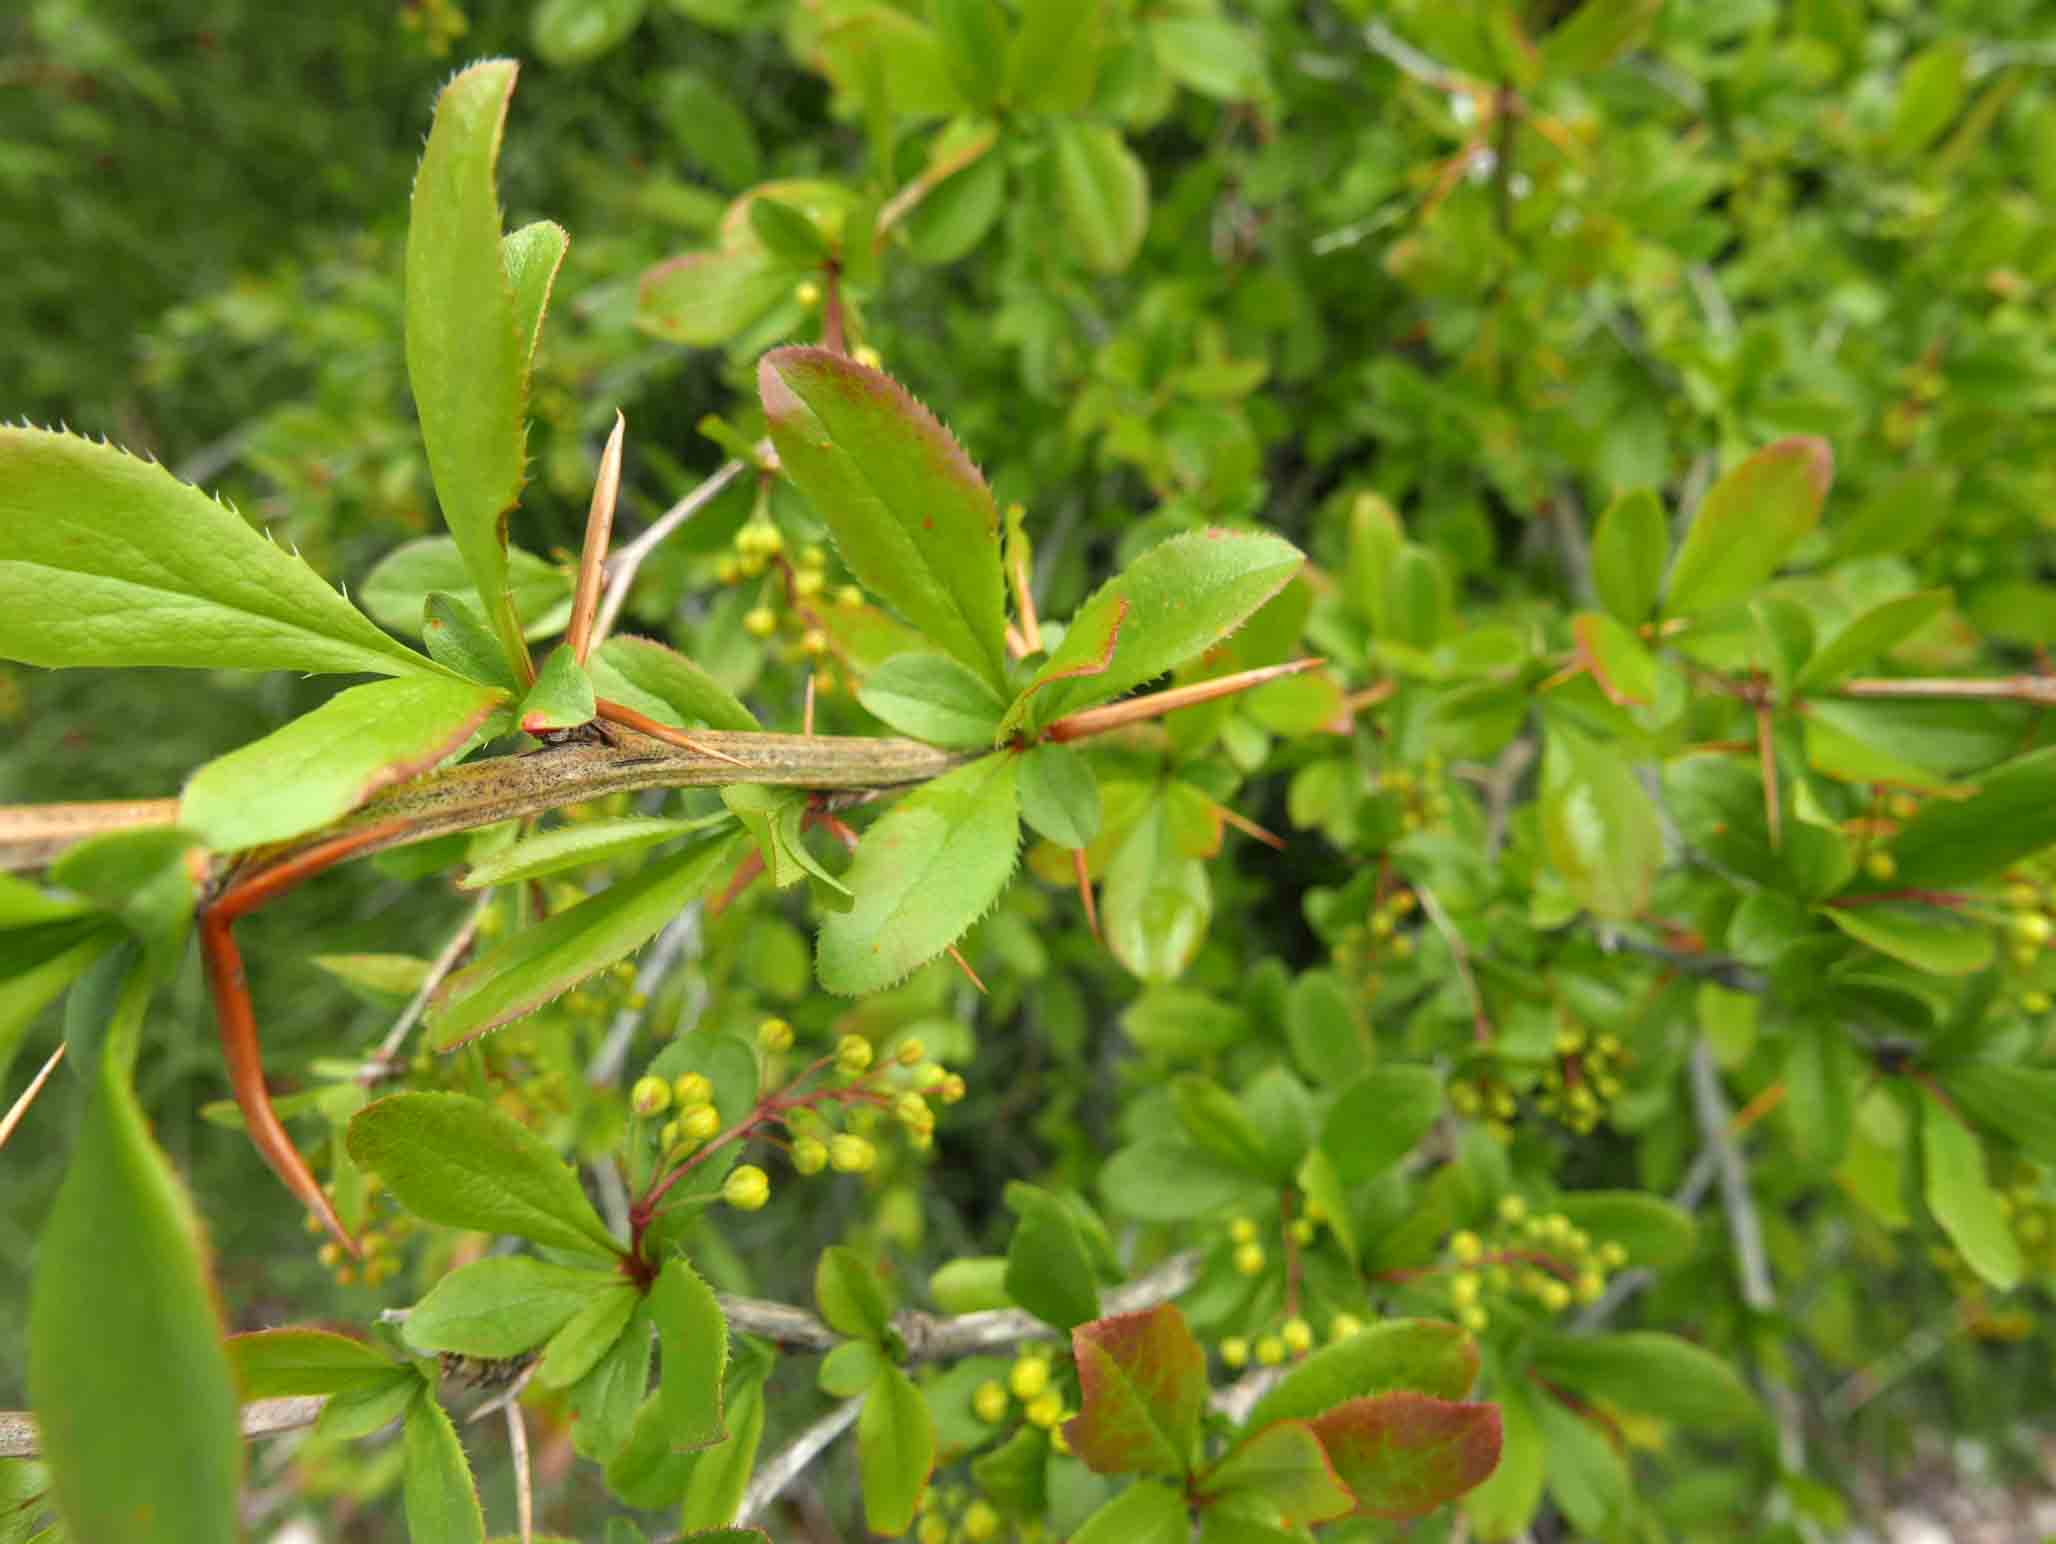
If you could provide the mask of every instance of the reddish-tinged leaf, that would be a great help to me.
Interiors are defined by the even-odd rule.
[[[1306,1421],[1288,1421],[1260,1430],[1226,1454],[1201,1481],[1200,1492],[1203,1496],[1236,1499],[1236,1504],[1251,1503],[1251,1511],[1270,1513],[1281,1526],[1294,1527],[1349,1515],[1356,1500],[1340,1481],[1317,1435]]]
[[[1188,1474],[1197,1451],[1199,1426],[1207,1391],[1204,1354],[1175,1305],[1165,1304],[1149,1310],[1100,1319],[1074,1328],[1072,1338],[1081,1391],[1081,1413],[1063,1428],[1075,1455],[1098,1473]]]
[[[1797,435],[1777,442],[1754,454],[1720,478],[1699,503],[1671,571],[1665,611],[1673,616],[1714,611],[1739,603],[1774,573],[1787,554],[1816,524],[1833,476],[1833,453],[1825,439]]]
[[[1412,1392],[1395,1392],[1368,1398],[1352,1399],[1322,1414],[1311,1423],[1341,1480],[1356,1495],[1358,1513],[1397,1521],[1419,1517],[1458,1497],[1487,1478],[1498,1463],[1502,1437],[1499,1409],[1489,1403],[1448,1401]]]
[[[1581,659],[1608,700],[1616,706],[1646,705],[1654,701],[1657,688],[1656,662],[1639,638],[1619,621],[1603,612],[1584,612],[1573,618],[1572,628]]]

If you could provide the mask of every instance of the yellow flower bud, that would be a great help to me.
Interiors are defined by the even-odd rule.
[[[710,1080],[703,1074],[694,1072],[680,1075],[673,1084],[673,1091],[676,1103],[682,1107],[712,1102],[713,1090]]]
[[[1254,1242],[1249,1242],[1237,1246],[1233,1254],[1233,1266],[1238,1273],[1247,1276],[1255,1276],[1263,1271],[1266,1261],[1266,1254],[1261,1245]]]
[[[1287,1320],[1281,1328],[1281,1336],[1290,1352],[1295,1356],[1303,1356],[1311,1349],[1314,1339],[1311,1325],[1302,1317],[1294,1317]]]
[[[1454,1259],[1463,1264],[1474,1264],[1483,1256],[1483,1242],[1475,1232],[1465,1229],[1452,1234],[1450,1240],[1450,1253]]]
[[[681,1138],[696,1145],[714,1137],[721,1129],[720,1115],[716,1107],[708,1102],[682,1109],[677,1120]]]
[[[826,1166],[829,1156],[827,1146],[814,1136],[801,1136],[793,1142],[790,1154],[791,1161],[796,1171],[803,1175],[811,1175],[819,1172]]]
[[[1460,1310],[1459,1321],[1463,1328],[1473,1335],[1481,1334],[1489,1327],[1490,1317],[1487,1311],[1481,1306],[1474,1305]]]
[[[829,1145],[828,1158],[830,1166],[840,1173],[867,1173],[875,1163],[876,1152],[872,1144],[864,1138],[847,1133],[835,1135]]]
[[[1285,1359],[1286,1349],[1283,1339],[1276,1335],[1265,1335],[1258,1340],[1255,1347],[1255,1355],[1258,1362],[1265,1366],[1276,1366]]]
[[[1238,1243],[1246,1243],[1257,1239],[1258,1227],[1254,1220],[1246,1216],[1237,1216],[1229,1223],[1229,1233],[1232,1240]]]
[[[1502,1220],[1510,1224],[1519,1224],[1527,1217],[1527,1206],[1524,1198],[1516,1194],[1509,1194],[1501,1197],[1498,1203],[1498,1211]]]
[[[854,1077],[866,1072],[872,1064],[873,1049],[869,1041],[858,1035],[849,1034],[843,1036],[838,1042],[835,1055],[836,1066],[844,1075]]]
[[[996,1535],[1001,1525],[1000,1516],[990,1503],[980,1499],[972,1503],[963,1513],[960,1524],[963,1537],[972,1544],[984,1544]]]
[[[777,629],[777,613],[767,606],[757,606],[748,611],[743,618],[742,624],[746,632],[757,638],[767,638]]]
[[[1481,1279],[1476,1273],[1465,1271],[1452,1276],[1449,1282],[1449,1296],[1451,1303],[1458,1307],[1469,1306],[1478,1300],[1482,1287]]]
[[[630,1100],[631,1108],[638,1117],[647,1118],[662,1114],[671,1104],[671,1087],[663,1078],[645,1075],[632,1086]]]
[[[1034,1399],[1048,1388],[1050,1377],[1050,1366],[1047,1358],[1025,1353],[1016,1359],[1008,1371],[1008,1388],[1015,1397],[1024,1401]]]
[[[1340,1341],[1348,1339],[1362,1332],[1364,1327],[1362,1321],[1354,1315],[1346,1312],[1339,1312],[1331,1319],[1329,1327],[1329,1337],[1331,1341]]]
[[[794,1042],[794,1031],[789,1022],[780,1017],[769,1017],[762,1021],[758,1027],[757,1036],[759,1044],[766,1052],[781,1053],[790,1050]]]
[[[769,1179],[764,1170],[754,1165],[740,1165],[729,1173],[723,1184],[722,1197],[728,1205],[740,1211],[753,1211],[761,1209],[768,1200],[770,1192]]]
[[[900,1066],[910,1068],[920,1063],[926,1056],[925,1048],[922,1041],[916,1037],[909,1037],[901,1042],[896,1049],[895,1057]]]
[[[1313,1243],[1316,1234],[1316,1226],[1311,1218],[1302,1217],[1294,1220],[1291,1226],[1292,1236],[1297,1244],[1306,1245]]]
[[[975,1416],[987,1424],[998,1424],[1005,1416],[1010,1402],[1006,1388],[996,1380],[988,1379],[980,1384],[974,1393],[972,1403]]]
[[[1048,1389],[1027,1402],[1024,1408],[1024,1415],[1030,1423],[1046,1431],[1056,1427],[1065,1418],[1063,1395],[1057,1389]]]
[[[1240,1369],[1246,1365],[1251,1354],[1249,1342],[1244,1336],[1230,1336],[1221,1341],[1218,1348],[1223,1364],[1230,1369]]]
[[[877,350],[869,345],[860,345],[851,352],[851,359],[860,365],[874,370],[882,368],[882,357]]]

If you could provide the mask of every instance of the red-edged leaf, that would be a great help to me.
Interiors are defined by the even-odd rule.
[[[1081,1413],[1063,1428],[1074,1453],[1095,1472],[1186,1475],[1196,1454],[1200,1420],[1207,1392],[1204,1354],[1175,1305],[1165,1304],[1149,1310],[1104,1318],[1076,1327],[1072,1338],[1081,1391]]]
[[[1714,611],[1741,602],[1776,570],[1787,554],[1816,524],[1833,476],[1833,453],[1825,439],[1796,435],[1763,448],[1722,476],[1700,501],[1672,568],[1665,611],[1673,616]]]
[[[1488,1478],[1499,1461],[1502,1436],[1499,1409],[1489,1403],[1448,1401],[1407,1391],[1345,1401],[1311,1422],[1341,1480],[1356,1496],[1358,1513],[1397,1521],[1419,1517],[1456,1498]]]

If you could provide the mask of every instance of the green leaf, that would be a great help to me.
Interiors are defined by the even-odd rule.
[[[200,875],[192,861],[195,838],[184,830],[144,829],[111,832],[70,846],[46,871],[51,883],[96,902],[116,917],[145,947],[152,975],[160,979],[173,975],[191,928]]]
[[[653,717],[683,729],[702,724],[717,730],[752,732],[762,728],[757,719],[737,698],[692,660],[657,642],[635,637],[609,638],[588,662],[591,675],[604,696],[625,700]]]
[[[1238,627],[1296,574],[1304,559],[1290,543],[1271,535],[1213,529],[1174,537],[1153,547],[1095,592],[1073,619],[1063,641],[1008,710],[999,732],[1004,737],[1024,725],[1034,733],[1061,716],[1121,695],[1188,661]]]
[[[1630,1264],[1655,1270],[1678,1264],[1690,1257],[1697,1232],[1691,1215],[1670,1202],[1642,1191],[1617,1191],[1583,1191],[1560,1196],[1555,1205],[1575,1227],[1587,1233],[1595,1244],[1616,1243],[1628,1252]]]
[[[484,1522],[473,1476],[452,1422],[436,1400],[432,1389],[422,1386],[407,1411],[404,1433],[404,1467],[403,1500],[410,1544],[484,1544]]]
[[[647,942],[690,901],[717,885],[740,852],[742,837],[733,833],[708,839],[670,857],[653,861],[608,889],[506,939],[477,962],[452,976],[428,1012],[429,1044],[438,1051],[453,1047],[536,1009]]]
[[[568,232],[550,220],[531,223],[507,234],[501,241],[501,258],[512,297],[516,335],[523,354],[524,382],[531,373],[553,287],[569,244]]]
[[[1020,812],[1029,826],[1042,836],[1062,847],[1081,850],[1097,838],[1101,824],[1101,802],[1097,780],[1081,754],[1066,746],[1046,742],[1032,747],[1021,755],[1019,775]]]
[[[621,1249],[592,1208],[575,1173],[524,1126],[484,1102],[458,1093],[407,1092],[380,1099],[359,1112],[350,1123],[347,1146],[353,1160],[375,1173],[402,1204],[424,1219],[453,1227],[519,1235],[545,1246],[613,1257]]]
[[[541,0],[534,11],[532,35],[537,57],[557,68],[573,68],[597,59],[620,45],[636,30],[645,12],[647,0]]]
[[[1595,73],[1641,43],[1661,9],[1663,0],[1584,0],[1577,10],[1550,30],[1540,43],[1544,73],[1557,77]]]
[[[603,1289],[594,1292],[548,1341],[537,1372],[538,1379],[548,1388],[568,1388],[587,1375],[602,1357],[615,1345],[640,1302],[640,1294],[626,1280],[614,1279]]]
[[[877,1343],[866,1340],[851,1340],[836,1346],[822,1358],[817,1377],[818,1385],[823,1392],[837,1398],[852,1398],[867,1392],[886,1363],[884,1354]]]
[[[531,735],[573,728],[591,721],[597,712],[593,682],[568,647],[558,647],[549,655],[518,710],[519,728]]]
[[[1147,983],[1175,980],[1191,962],[1205,938],[1212,911],[1212,894],[1203,861],[1182,851],[1174,834],[1167,799],[1153,797],[1105,869],[1103,920],[1109,949],[1125,967]]]
[[[928,1282],[929,1296],[939,1311],[952,1315],[1011,1306],[1012,1301],[1004,1284],[1009,1262],[1005,1256],[970,1256],[950,1260],[931,1273]]]
[[[332,1332],[308,1329],[279,1329],[230,1336],[225,1347],[241,1399],[250,1400],[294,1396],[330,1395],[353,1389],[380,1386],[390,1381],[397,1367],[392,1359],[375,1348]]]
[[[836,1245],[826,1248],[817,1261],[814,1286],[816,1303],[825,1322],[840,1333],[860,1340],[882,1341],[890,1328],[890,1308],[875,1271],[856,1251],[846,1246]]]
[[[466,890],[514,884],[567,871],[605,864],[664,842],[676,840],[729,823],[730,815],[722,813],[693,819],[670,819],[634,816],[588,821],[560,827],[520,841],[472,864],[459,883]]]
[[[1798,674],[1795,684],[1803,690],[1829,686],[1886,654],[1947,610],[1952,595],[1945,589],[1933,589],[1899,596],[1876,605],[1850,621],[1815,652]]]
[[[806,793],[793,789],[741,784],[724,787],[721,791],[723,802],[749,833],[757,845],[772,885],[781,889],[811,874],[832,890],[846,896],[850,894],[849,888],[814,857],[804,840],[804,823],[809,807]]]
[[[1448,1401],[1413,1392],[1393,1392],[1344,1402],[1314,1418],[1311,1423],[1341,1481],[1356,1498],[1356,1514],[1398,1520],[1420,1517],[1485,1481],[1499,1462],[1502,1436],[1499,1408],[1489,1403]]]
[[[1004,1199],[1020,1218],[1008,1247],[1005,1288],[1013,1302],[1061,1332],[1065,1332],[1100,1315],[1091,1257],[1071,1211],[1055,1196],[1020,1182],[1008,1185]]]
[[[1111,274],[1124,270],[1139,252],[1149,219],[1149,189],[1146,169],[1115,130],[1100,124],[1063,119],[1051,125],[1056,200],[1073,248],[1089,269]]]
[[[1427,1319],[1383,1320],[1352,1336],[1328,1345],[1291,1368],[1251,1411],[1244,1427],[1255,1430],[1276,1422],[1308,1419],[1348,1400],[1397,1391],[1409,1391],[1457,1400],[1468,1393],[1477,1374],[1480,1359],[1475,1343],[1455,1324]]]
[[[740,189],[756,181],[762,173],[763,151],[754,125],[732,94],[704,73],[676,69],[656,78],[657,96],[666,126],[689,155],[725,189]]]
[[[340,818],[382,789],[429,771],[465,743],[505,697],[494,688],[448,679],[422,677],[374,682],[346,689],[321,706],[259,740],[206,764],[189,780],[181,799],[179,822],[217,851],[236,851],[300,835]]]
[[[645,1395],[649,1373],[649,1317],[639,1296],[626,1328],[593,1365],[592,1369],[568,1390],[567,1398],[578,1419],[573,1431],[574,1448],[580,1455],[605,1463],[612,1459],[629,1439]]]
[[[1963,1064],[1942,1068],[1937,1075],[1944,1090],[1975,1123],[2003,1134],[2024,1152],[2044,1164],[2056,1164],[2056,1069],[1986,1064]]]
[[[385,635],[300,559],[279,549],[232,511],[152,463],[68,434],[0,425],[0,657],[40,666],[165,666],[442,676],[441,667]]]
[[[474,627],[492,635],[484,605],[477,595],[455,541],[448,537],[429,537],[409,542],[387,554],[373,569],[359,589],[357,598],[371,617],[394,631],[416,635],[423,633],[425,610],[432,595],[449,594]],[[572,583],[567,571],[517,547],[508,548],[508,578],[515,608],[528,638],[540,638],[562,629],[569,615]],[[497,669],[513,680],[506,660],[499,659]]]
[[[1919,970],[1941,975],[1966,975],[1982,970],[1992,961],[1996,947],[1991,929],[1936,906],[1888,905],[1859,908],[1824,907],[1821,912],[1845,934]]]
[[[1172,1081],[1169,1090],[1171,1105],[1185,1133],[1196,1146],[1258,1180],[1276,1182],[1260,1133],[1241,1104],[1213,1079],[1197,1074],[1183,1074]],[[1150,996],[1168,996],[1178,1001],[1189,994],[1169,992]]]
[[[1070,1537],[1069,1544],[1187,1544],[1191,1536],[1191,1522],[1187,1503],[1177,1491],[1155,1481],[1143,1481],[1125,1488],[1092,1512]]]
[[[871,591],[887,600],[934,644],[984,678],[998,693],[1007,689],[999,516],[986,483],[951,434],[898,383],[837,353],[815,348],[782,348],[765,355],[758,369],[759,391],[782,467],[822,516],[849,570]]]
[[[56,1500],[71,1539],[115,1541],[146,1537],[205,1544],[238,1536],[237,1500],[244,1461],[236,1390],[198,1223],[128,1084],[126,1070],[147,993],[146,977],[131,973],[101,1056],[62,1186],[38,1237],[28,1316],[28,1387]]]
[[[1615,706],[1650,706],[1656,701],[1660,685],[1659,668],[1655,657],[1633,631],[1606,613],[1582,612],[1572,618],[1572,631],[1585,665],[1607,700]]]
[[[713,1292],[683,1259],[666,1260],[648,1294],[649,1308],[658,1332],[662,1375],[658,1390],[670,1443],[674,1449],[698,1449],[717,1443],[727,1436],[722,1414],[722,1389],[728,1358],[727,1324]]]
[[[1022,9],[1008,58],[1008,94],[1014,106],[1021,111],[1077,112],[1089,102],[1101,52],[1103,0],[1038,0]]]
[[[2056,747],[2035,751],[2005,763],[1984,776],[1976,795],[1960,800],[1930,799],[1901,831],[1889,850],[1897,866],[1897,885],[1940,889],[1980,881],[2056,842]]]
[[[1166,1303],[1144,1311],[1107,1317],[1075,1328],[1071,1339],[1080,1387],[1080,1413],[1063,1427],[1074,1454],[1096,1473],[1188,1476],[1199,1457],[1200,1422],[1207,1394],[1205,1355],[1176,1306]]]
[[[943,51],[944,62],[958,90],[972,107],[982,109],[992,107],[1002,90],[1009,43],[1005,23],[990,0],[931,0],[934,29]]]
[[[681,1526],[688,1530],[716,1527],[732,1519],[748,1486],[765,1424],[764,1378],[761,1373],[739,1380],[732,1375],[726,1397],[729,1437],[711,1448],[687,1457],[691,1466],[680,1519]],[[733,1539],[738,1544],[769,1544],[757,1530],[722,1529],[712,1534],[687,1533],[691,1539]]]
[[[997,899],[1014,870],[1019,842],[1015,756],[1002,751],[949,773],[906,796],[866,832],[845,879],[857,900],[847,912],[829,914],[819,934],[818,969],[821,984],[832,992],[853,996],[891,986],[954,943]]]
[[[934,1429],[926,1401],[903,1370],[887,1364],[866,1397],[858,1422],[858,1453],[866,1524],[873,1534],[900,1534],[911,1526],[936,1456]]]
[[[1534,1402],[1547,1449],[1549,1490],[1561,1511],[1585,1535],[1604,1538],[1629,1501],[1631,1487],[1626,1461],[1595,1422],[1565,1407],[1558,1399],[1544,1396]]]
[[[1236,1506],[1246,1505],[1288,1527],[1299,1527],[1347,1515],[1354,1509],[1354,1496],[1340,1483],[1319,1439],[1304,1421],[1289,1421],[1262,1428],[1229,1450],[1200,1480],[1197,1493]]]
[[[1882,145],[1886,160],[1905,161],[1927,147],[1959,113],[1968,88],[1970,49],[1965,39],[1950,37],[1934,43],[1913,57],[1903,71],[1892,117]]]
[[[982,677],[950,658],[939,654],[898,654],[865,678],[857,693],[859,703],[891,729],[928,743],[953,748],[973,749],[992,745],[1005,704]]]
[[[1354,1187],[1398,1162],[1423,1139],[1443,1108],[1440,1077],[1431,1067],[1400,1064],[1373,1069],[1339,1093],[1324,1123],[1320,1145],[1335,1164],[1338,1176],[1346,1186]]]
[[[1570,731],[1547,734],[1543,773],[1542,831],[1549,860],[1579,903],[1601,919],[1624,921],[1639,916],[1648,904],[1650,888],[1662,859],[1662,827],[1652,802],[1619,750]]]
[[[316,1421],[315,1432],[326,1440],[349,1441],[368,1436],[401,1420],[425,1381],[420,1371],[413,1366],[393,1365],[383,1380],[371,1381],[329,1396]]]
[[[1204,1150],[1182,1142],[1144,1141],[1117,1150],[1100,1171],[1100,1189],[1111,1208],[1143,1222],[1175,1222],[1220,1215],[1232,1210],[1257,1206],[1272,1198],[1270,1188],[1245,1169],[1221,1159]]]
[[[433,661],[466,680],[502,689],[512,696],[519,688],[497,641],[473,603],[448,592],[437,591],[427,595],[421,626],[422,639]]]
[[[1730,1363],[1703,1347],[1662,1332],[1638,1331],[1577,1336],[1550,1333],[1537,1339],[1533,1365],[1540,1375],[1629,1410],[1650,1414],[1692,1428],[1724,1428],[1751,1423],[1761,1415],[1754,1397]]]
[[[1533,1400],[1524,1381],[1516,1380],[1499,1392],[1502,1433],[1500,1462],[1491,1475],[1464,1497],[1464,1513],[1483,1539],[1497,1541],[1512,1539],[1524,1533],[1542,1498],[1547,1452]]]
[[[491,1358],[509,1357],[528,1351],[550,1339],[599,1292],[610,1286],[615,1278],[605,1273],[559,1265],[528,1257],[508,1256],[475,1261],[444,1276],[409,1312],[402,1333],[408,1344],[419,1350]]]
[[[823,263],[830,255],[830,245],[812,219],[798,208],[772,197],[760,196],[747,201],[747,218],[756,237],[774,257],[796,266],[811,267]]]
[[[2011,1291],[2022,1279],[2024,1264],[2020,1247],[1988,1177],[1984,1152],[1978,1137],[1955,1112],[1931,1096],[1920,1099],[1924,1194],[1928,1208],[1961,1256],[1977,1275],[1999,1291]]]
[[[1602,515],[1594,531],[1590,549],[1592,581],[1599,600],[1616,620],[1632,628],[1647,620],[1660,593],[1663,570],[1669,554],[1668,519],[1654,490],[1639,489],[1617,496]]]
[[[1149,39],[1159,63],[1171,78],[1195,91],[1223,102],[1244,101],[1264,94],[1263,45],[1260,36],[1219,16],[1158,17],[1146,23]]]
[[[1743,601],[1775,572],[1789,552],[1816,524],[1833,475],[1833,455],[1826,441],[1812,437],[1791,437],[1760,450],[1723,475],[1701,498],[1671,570],[1665,612],[1672,616],[1716,611]]]
[[[754,324],[791,295],[798,278],[791,266],[771,256],[753,241],[734,249],[690,254],[659,263],[645,272],[639,287],[635,326],[665,341],[700,347],[717,346]]]
[[[1887,555],[1924,548],[1949,516],[1959,474],[1953,468],[1915,464],[1879,485],[1853,513],[1844,516],[1833,529],[1835,556],[1839,559]]]
[[[526,649],[510,597],[505,518],[519,496],[524,476],[527,358],[534,334],[521,335],[514,291],[501,255],[500,210],[493,170],[518,67],[512,60],[485,60],[457,74],[443,90],[413,189],[405,260],[406,354],[408,373],[440,506],[494,632],[518,677],[525,678]]]

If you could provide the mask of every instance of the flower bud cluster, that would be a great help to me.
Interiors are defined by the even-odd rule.
[[[361,1255],[354,1259],[332,1240],[324,1242],[317,1251],[318,1259],[340,1285],[362,1284],[373,1288],[394,1277],[401,1268],[401,1246],[420,1228],[412,1213],[396,1210],[381,1219],[359,1228],[356,1235]],[[376,1175],[366,1172],[363,1177],[368,1202],[374,1202],[382,1187]],[[309,1233],[319,1235],[325,1231],[322,1221],[309,1213],[304,1222]],[[337,1197],[334,1183],[322,1187],[333,1205]]]
[[[1596,1241],[1561,1212],[1534,1215],[1521,1195],[1502,1195],[1487,1232],[1459,1229],[1447,1241],[1444,1267],[1426,1279],[1437,1284],[1453,1318],[1472,1334],[1484,1334],[1499,1317],[1509,1314],[1554,1316],[1601,1299],[1611,1275],[1628,1263],[1627,1249],[1615,1240]]]

